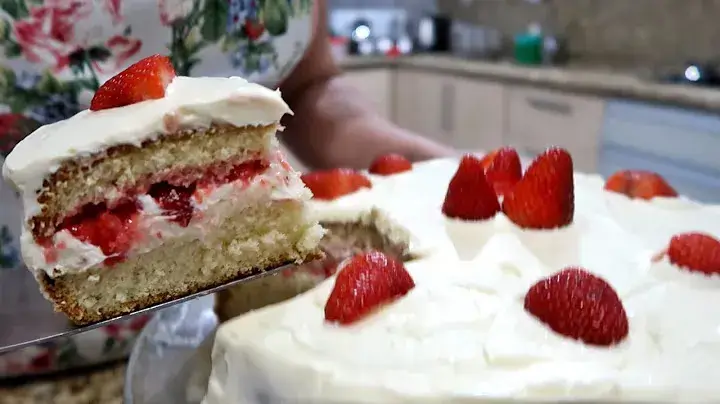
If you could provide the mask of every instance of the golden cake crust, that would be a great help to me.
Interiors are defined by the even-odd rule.
[[[129,258],[110,267],[101,264],[84,271],[65,273],[52,277],[43,271],[35,271],[36,277],[46,297],[53,302],[56,311],[62,312],[78,325],[90,324],[136,311],[163,302],[176,299],[289,264],[300,264],[322,258],[325,254],[317,247],[322,230],[316,222],[308,221],[303,204],[296,201],[276,201],[268,205],[264,203],[236,210],[233,215],[225,219],[208,239],[187,238],[170,240],[158,248]]]

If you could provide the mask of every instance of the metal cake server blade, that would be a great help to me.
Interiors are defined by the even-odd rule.
[[[10,314],[0,313],[0,354],[28,346],[39,344],[63,337],[67,337],[139,315],[146,314],[182,303],[244,283],[277,273],[294,266],[294,264],[288,264],[247,277],[189,295],[175,300],[165,302],[139,310],[135,312],[88,325],[80,326],[74,326],[64,314],[55,312],[50,302],[29,313],[21,319]],[[32,320],[28,320],[28,316],[32,316]]]

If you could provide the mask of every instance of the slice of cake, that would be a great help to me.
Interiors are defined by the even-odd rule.
[[[278,150],[275,136],[281,117],[290,111],[279,93],[237,78],[198,78],[176,77],[168,58],[156,55],[141,61],[106,82],[95,94],[90,109],[62,122],[40,128],[17,145],[6,160],[2,173],[21,190],[25,214],[21,243],[25,265],[34,272],[46,296],[77,325],[95,322],[177,298],[288,263],[301,263],[322,255],[317,246],[324,232],[307,210],[306,203],[312,195]]]

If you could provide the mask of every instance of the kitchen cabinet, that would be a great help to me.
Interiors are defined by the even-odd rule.
[[[454,78],[453,83],[452,111],[454,111],[451,132],[453,147],[459,150],[466,151],[492,150],[502,146],[504,141],[503,137],[505,120],[506,91],[503,85],[478,79],[462,78]]]
[[[353,70],[346,72],[343,77],[346,83],[355,87],[376,110],[384,117],[392,120],[394,115],[394,93],[395,71],[388,68],[381,68],[377,69],[367,69]]]
[[[575,170],[585,172],[596,172],[598,167],[599,142],[603,121],[604,103],[602,99],[586,96],[573,95],[561,92],[523,87],[512,87],[508,90],[508,116],[505,143],[517,147],[522,154],[535,155],[550,146],[558,146],[566,148],[573,157]]]
[[[464,151],[490,150],[501,146],[503,142],[504,106],[504,88],[501,84],[466,78],[459,78],[446,74],[411,71],[400,71],[397,76],[396,97],[396,122],[403,127],[442,143]]]
[[[442,143],[450,145],[453,122],[452,100],[454,93],[452,77],[442,74],[409,70],[402,70],[397,72],[396,93],[395,122],[402,127]]]

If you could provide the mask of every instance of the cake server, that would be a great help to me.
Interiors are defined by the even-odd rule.
[[[11,314],[0,311],[0,354],[6,352],[31,345],[39,344],[63,337],[67,337],[135,316],[149,313],[176,305],[244,283],[277,273],[294,266],[294,264],[289,264],[265,271],[261,273],[202,291],[174,300],[165,302],[139,310],[135,312],[84,326],[75,326],[63,314],[55,312],[50,302],[27,314],[33,319],[25,318],[21,319]]]

